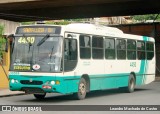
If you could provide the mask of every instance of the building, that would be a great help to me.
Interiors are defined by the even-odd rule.
[[[127,24],[132,23],[131,17],[129,16],[119,16],[117,17],[107,17],[93,18],[91,21],[91,23],[93,23],[101,25],[112,25],[123,24]]]

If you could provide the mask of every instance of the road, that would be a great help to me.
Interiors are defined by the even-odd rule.
[[[100,91],[96,91],[88,93],[86,99],[84,100],[74,100],[71,95],[50,94],[47,94],[45,100],[40,101],[35,99],[33,96],[34,95],[25,95],[6,97],[1,97],[0,100],[0,105],[160,105],[160,82],[153,82],[150,84],[138,87],[137,86],[134,93],[123,93],[125,92],[118,90],[120,89],[106,90]],[[155,111],[154,113],[159,114],[160,112]],[[129,112],[125,112],[123,114],[128,113],[132,114]],[[152,112],[146,112],[144,113],[147,114]],[[103,111],[101,111],[101,113],[106,113]],[[90,112],[86,112],[88,113],[91,113],[92,112],[90,110]],[[138,113],[138,111],[135,113],[134,111],[134,114],[135,114]],[[116,112],[110,112],[113,113],[118,113]],[[92,114],[96,113],[94,112],[93,111]],[[139,112],[141,113],[143,114],[144,112]],[[59,113],[61,112],[56,112]],[[79,113],[81,112],[76,112]]]

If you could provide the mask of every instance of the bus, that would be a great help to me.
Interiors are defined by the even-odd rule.
[[[80,100],[85,98],[87,93],[91,91],[98,90],[103,90],[115,88],[119,88],[124,90],[129,93],[133,92],[137,85],[142,85],[150,83],[155,80],[155,40],[151,37],[127,34],[116,28],[105,26],[91,24],[79,23],[72,24],[60,26],[52,25],[33,25],[23,26],[17,27],[16,32],[12,37],[13,42],[12,44],[11,57],[11,61],[9,73],[9,86],[11,91],[24,91],[27,93],[33,94],[36,99],[42,99],[46,97],[46,93],[50,93],[73,94],[73,97]]]

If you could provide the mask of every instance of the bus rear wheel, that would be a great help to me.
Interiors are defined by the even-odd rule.
[[[34,97],[39,100],[41,100],[45,98],[46,94],[46,93],[42,94],[34,94]]]
[[[76,93],[74,93],[74,97],[79,100],[81,100],[85,99],[87,91],[87,85],[86,87],[87,84],[85,79],[83,78],[82,77],[79,83],[78,90],[78,92]]]
[[[135,86],[135,78],[133,74],[130,74],[128,81],[128,86],[126,87],[120,87],[120,91],[121,90],[124,92],[130,93],[134,92]]]
[[[128,82],[127,92],[131,93],[134,92],[135,86],[135,78],[133,74],[130,74]]]

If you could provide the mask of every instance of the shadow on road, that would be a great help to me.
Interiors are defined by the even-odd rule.
[[[107,96],[121,94],[130,94],[128,93],[124,90],[120,89],[109,89],[111,90],[106,90],[94,91],[87,94],[87,98],[99,97],[103,96]],[[139,89],[135,89],[135,93],[138,92],[150,90],[151,89],[147,89],[137,88]],[[132,93],[131,92],[131,94],[132,94]]]
[[[54,103],[67,102],[75,101],[73,102],[77,102],[80,100],[76,100],[74,99],[72,94],[68,95],[64,95],[52,96],[53,95],[48,96],[44,99],[42,100],[38,100],[33,97],[33,99],[30,99],[18,101],[19,102],[25,102],[23,101],[30,103],[28,102],[32,102],[36,103],[34,102],[41,103],[52,103],[50,102]],[[110,90],[105,90],[93,91],[87,94],[86,100],[87,99],[91,99],[93,98],[106,96],[106,97],[111,95],[124,94],[130,94],[128,93],[127,93],[123,90],[119,89],[112,89]],[[147,91],[151,89],[137,88],[134,93],[130,93],[132,94],[134,94],[138,92]]]

